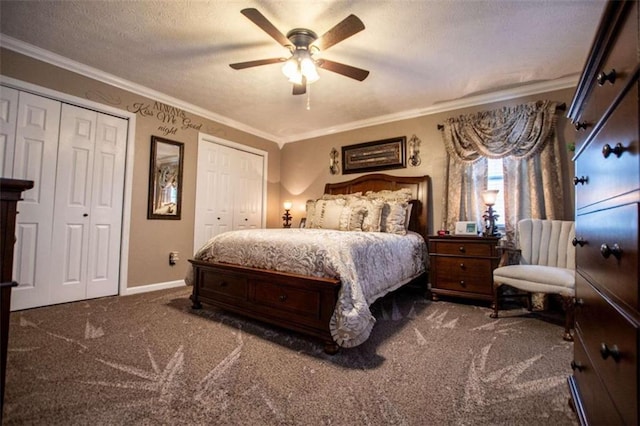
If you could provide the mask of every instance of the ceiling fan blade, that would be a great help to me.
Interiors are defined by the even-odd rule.
[[[288,48],[293,45],[292,44],[285,35],[280,32],[270,21],[255,8],[247,8],[242,10],[241,9],[241,13],[268,34],[275,40],[280,44]]]
[[[294,84],[293,86],[293,90],[292,94],[295,95],[299,95],[304,94],[306,93],[306,89],[307,83],[306,79],[303,75],[302,79],[302,83],[300,84]]]
[[[282,58],[269,58],[271,59],[266,59],[250,61],[230,64],[229,66],[234,69],[239,70],[252,67],[271,64],[278,63],[286,61],[286,59]]]
[[[316,46],[321,50],[325,50],[334,45],[359,32],[365,29],[363,22],[355,15],[352,14],[329,30],[322,36],[312,43],[312,46]]]
[[[369,75],[369,71],[340,63],[324,59],[320,59],[316,61],[318,66],[324,69],[355,79],[359,81],[363,81]]]

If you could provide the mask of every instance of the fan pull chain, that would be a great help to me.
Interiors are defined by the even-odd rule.
[[[310,94],[310,84],[307,84],[306,87],[307,100],[306,101],[306,110],[310,110],[311,109]]]

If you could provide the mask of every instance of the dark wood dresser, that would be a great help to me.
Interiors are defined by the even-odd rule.
[[[452,296],[491,301],[493,300],[493,271],[498,265],[500,258],[498,247],[499,237],[485,237],[457,235],[453,236],[429,236],[428,243],[429,248],[431,293],[433,300],[438,300],[438,295]]]
[[[640,420],[638,409],[638,357],[640,321],[638,247],[640,153],[638,63],[638,2],[611,2],[606,6],[568,115],[578,131],[575,150],[576,236],[576,335],[572,364],[573,373],[569,380],[572,404],[582,424],[618,424],[637,425]]]
[[[17,212],[17,203],[21,198],[22,192],[33,187],[34,183],[30,181],[0,178],[0,256],[2,260],[0,268],[0,423],[2,418],[8,340],[11,290],[15,284],[12,282],[13,252],[15,241],[15,220]]]

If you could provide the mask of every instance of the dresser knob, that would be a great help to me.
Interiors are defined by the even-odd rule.
[[[605,243],[603,243],[600,247],[600,251],[601,255],[605,258],[609,258],[612,254],[615,258],[620,259],[622,254],[622,250],[618,244],[614,243],[612,247]]]
[[[580,177],[574,177],[573,181],[574,185],[583,184],[583,185],[587,183],[588,183],[588,176],[582,176]]]
[[[585,304],[584,299],[580,298],[575,298],[574,301],[574,306],[579,307],[583,307]]]
[[[577,370],[579,372],[583,371],[585,368],[581,363],[577,362],[574,360],[572,360],[570,364],[573,371]]]
[[[466,284],[464,280],[460,280],[460,284],[463,288],[464,286],[465,288]]]
[[[465,250],[464,246],[460,246],[459,249],[460,252],[464,252]]]
[[[577,122],[573,124],[575,125],[574,126],[576,131],[584,130],[588,127],[588,123],[586,122]]]
[[[282,302],[285,302],[287,299],[287,295],[285,294],[283,294],[279,296],[279,300]]]
[[[220,283],[220,287],[227,287],[228,285],[229,284],[225,281],[221,281]]]
[[[620,157],[622,154],[626,149],[621,143],[617,143],[613,149],[609,144],[605,144],[603,148],[602,149],[602,153],[604,158],[608,158],[612,153],[617,156],[615,157]]]
[[[582,247],[586,244],[586,241],[582,238],[578,238],[574,237],[572,240],[572,244],[575,248],[577,245],[581,245],[579,246]]]
[[[598,85],[602,86],[603,85],[608,81],[612,84],[614,84],[617,76],[616,73],[615,69],[612,69],[608,74],[604,72],[600,72],[597,76],[597,79]]]
[[[620,351],[616,344],[611,347],[609,347],[605,342],[601,343],[600,352],[602,359],[606,360],[610,355],[614,361],[616,362],[620,361],[621,355]]]
[[[459,265],[461,269],[464,269],[465,267],[464,263],[460,263],[460,265]]]

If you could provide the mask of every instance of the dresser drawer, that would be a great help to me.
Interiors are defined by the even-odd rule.
[[[317,320],[321,315],[321,302],[322,296],[319,290],[312,288],[303,288],[270,281],[255,280],[251,280],[250,302],[255,305],[256,309],[262,312],[285,319],[294,318],[303,323],[308,319]]]
[[[219,300],[246,300],[248,292],[248,288],[246,280],[233,275],[215,272],[216,273],[201,270],[202,277],[200,280],[201,284],[199,291],[202,296]]]
[[[449,257],[438,257],[435,261],[436,263],[435,267],[437,288],[450,290],[476,293],[489,295],[492,294],[492,266],[491,261],[484,259]]]
[[[598,374],[624,420],[624,424],[637,424],[638,419],[637,406],[638,391],[637,386],[637,373],[638,329],[612,305],[581,276],[577,273],[576,280],[576,298],[579,307],[576,311],[576,328],[580,331],[586,352],[595,370]]]
[[[637,256],[638,238],[638,204],[629,204],[618,207],[577,215],[576,220],[576,237],[584,242],[583,246],[576,246],[576,258],[578,271],[589,277],[598,287],[605,288],[621,302],[636,310],[640,309],[638,297],[638,260]],[[616,244],[622,252],[617,258],[614,253],[605,258],[607,246],[610,250],[615,250]]]
[[[638,11],[637,2],[629,2],[626,13],[618,29],[618,33],[615,38],[614,43],[609,53],[596,75],[595,88],[598,114],[602,115],[611,104],[633,76],[633,72],[638,62]],[[612,84],[610,80],[602,81],[597,81],[602,77],[606,76],[609,77],[613,75],[614,72],[615,76]]]
[[[495,248],[485,242],[479,243],[481,242],[476,243],[467,241],[438,241],[436,242],[432,242],[430,252],[440,255],[480,256],[495,256],[496,250]]]
[[[576,202],[576,210],[605,199],[634,190],[638,187],[640,176],[640,152],[638,139],[640,132],[638,126],[638,112],[637,83],[635,89],[627,95],[604,126],[579,156],[576,163],[576,177],[583,181],[575,184]],[[618,155],[612,151],[606,156],[602,153],[606,145],[614,150],[618,143],[625,149]]]
[[[585,410],[589,424],[597,425],[616,424],[622,424],[622,420],[606,390],[595,371],[583,345],[582,339],[580,333],[578,332],[574,341],[573,372],[573,377],[579,390],[580,404]]]

